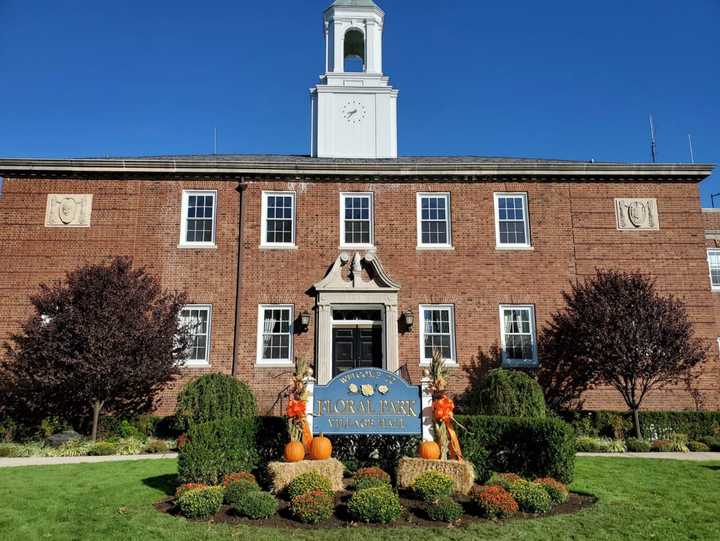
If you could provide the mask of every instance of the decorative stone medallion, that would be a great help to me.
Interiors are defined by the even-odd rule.
[[[45,227],[90,227],[90,221],[91,215],[93,194],[48,194],[45,223]]]
[[[615,198],[617,225],[618,230],[659,230],[659,225],[657,207],[657,201],[653,198]]]

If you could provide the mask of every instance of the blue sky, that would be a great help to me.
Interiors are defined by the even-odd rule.
[[[384,69],[399,90],[399,148],[402,155],[475,155],[541,157],[605,161],[649,161],[648,113],[653,113],[657,123],[658,162],[689,162],[688,133],[693,133],[696,162],[720,163],[720,0],[607,0],[593,3],[574,0],[490,2],[473,0],[377,0],[386,12]],[[321,13],[331,0],[256,2],[223,0],[185,1],[0,0],[0,156],[64,157],[212,153],[214,127],[219,131],[219,153],[307,153],[309,148],[309,90],[324,68]],[[701,186],[704,204],[709,204],[709,193],[720,192],[720,172]]]

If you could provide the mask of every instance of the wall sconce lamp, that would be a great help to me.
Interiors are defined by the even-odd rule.
[[[299,323],[300,331],[303,332],[307,331],[309,327],[311,317],[309,313],[306,311],[302,311],[299,316]]]
[[[405,327],[408,331],[412,329],[414,322],[415,317],[412,311],[412,310],[409,309],[402,313]]]

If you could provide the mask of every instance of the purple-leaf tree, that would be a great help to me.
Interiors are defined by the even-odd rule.
[[[51,286],[41,285],[39,293],[31,298],[35,313],[5,345],[6,359],[0,366],[0,374],[10,392],[7,400],[16,416],[35,423],[48,415],[75,421],[92,416],[92,440],[96,439],[100,413],[107,412],[117,415],[136,415],[151,410],[160,390],[178,374],[190,341],[189,329],[180,322],[180,312],[187,298],[184,293],[163,291],[157,278],[148,274],[144,268],[134,268],[130,258],[116,258],[106,265],[89,265],[67,274],[65,281]]]
[[[638,412],[644,399],[653,389],[682,381],[692,369],[706,359],[706,348],[701,340],[696,337],[684,303],[670,295],[664,296],[659,294],[654,280],[642,274],[597,270],[595,276],[572,286],[572,291],[563,293],[566,306],[555,314],[543,330],[539,339],[540,367],[538,378],[545,391],[550,406],[566,406],[578,400],[583,391],[597,385],[610,385],[619,392],[632,413],[637,437],[641,437]]]

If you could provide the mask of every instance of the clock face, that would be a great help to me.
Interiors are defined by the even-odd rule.
[[[364,120],[367,116],[367,110],[365,106],[357,100],[351,99],[342,106],[341,113],[342,117],[350,124],[358,124]]]

